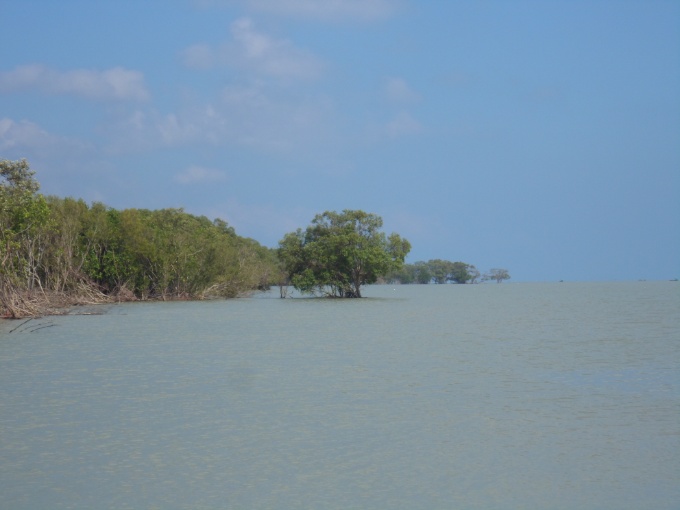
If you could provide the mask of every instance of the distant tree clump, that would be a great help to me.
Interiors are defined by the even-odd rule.
[[[474,265],[469,264],[462,262],[455,262],[439,259],[434,259],[427,262],[416,262],[413,264],[406,264],[398,271],[391,272],[386,278],[387,281],[405,284],[413,283],[426,284],[433,282],[437,284],[454,283],[460,284],[471,283],[475,283],[480,276],[479,272]]]
[[[501,283],[502,281],[510,279],[511,277],[507,269],[497,268],[492,268],[483,277],[484,280],[493,280],[497,282],[497,283]]]
[[[384,281],[390,283],[411,284],[415,283],[422,284],[427,284],[431,283],[440,284],[452,283],[459,284],[472,284],[487,281],[495,281],[499,283],[510,278],[509,270],[494,268],[483,275],[474,265],[461,262],[455,262],[439,259],[434,259],[427,262],[418,261],[412,264],[405,264],[397,270],[392,271],[385,276]]]
[[[357,298],[361,297],[361,286],[373,283],[391,271],[398,271],[410,249],[409,242],[394,233],[387,237],[381,230],[383,223],[382,218],[377,215],[358,210],[345,210],[341,213],[327,212],[316,215],[305,231],[299,229],[295,232],[287,234],[279,243],[279,255],[285,272],[291,284],[301,292],[325,295],[334,297]]]

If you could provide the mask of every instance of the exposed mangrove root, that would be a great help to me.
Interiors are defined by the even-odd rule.
[[[23,292],[6,279],[0,277],[0,305],[2,308],[2,316],[4,317],[17,319],[42,315],[43,307],[35,297],[31,295],[32,293],[24,291]]]
[[[80,280],[71,290],[63,292],[39,290],[28,290],[20,288],[5,278],[0,277],[0,318],[15,319],[20,319],[54,315],[63,315],[69,312],[70,308],[74,306],[101,305],[101,304],[131,300],[126,293],[108,295],[103,293],[96,286]]]
[[[211,286],[200,293],[195,295],[184,292],[166,293],[156,296],[144,296],[140,298],[124,285],[106,293],[94,283],[84,278],[80,278],[71,284],[68,290],[59,291],[40,289],[28,290],[15,285],[8,279],[0,276],[0,319],[30,319],[44,316],[74,314],[73,307],[83,307],[143,300],[199,300],[230,297],[239,297],[247,294],[241,290],[240,282],[225,282]],[[77,314],[82,315],[95,315],[99,314],[89,311],[85,311]]]

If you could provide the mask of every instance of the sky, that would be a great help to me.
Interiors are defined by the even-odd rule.
[[[438,258],[474,264],[481,272],[500,267],[508,269],[514,281],[557,281],[662,280],[680,277],[680,1],[664,0],[121,0],[0,0],[0,159],[28,159],[44,194],[102,202],[114,208],[183,208],[188,213],[224,219],[240,234],[273,248],[286,233],[308,225],[316,213],[356,208],[382,216],[386,233],[397,232],[413,244],[408,263]]]

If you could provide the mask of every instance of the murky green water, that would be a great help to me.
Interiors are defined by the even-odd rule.
[[[106,315],[54,317],[26,322],[0,322],[0,508],[34,508],[433,509],[571,509],[676,509],[680,501],[680,284],[673,282],[528,284],[370,287],[363,300],[278,299],[276,294],[232,301],[138,304],[105,307]]]

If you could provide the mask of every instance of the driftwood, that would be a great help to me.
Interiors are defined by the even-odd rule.
[[[39,304],[38,300],[27,291],[22,291],[14,286],[11,282],[4,278],[0,278],[0,305],[2,309],[3,316],[7,318],[13,318],[15,319],[42,315],[44,306]]]

